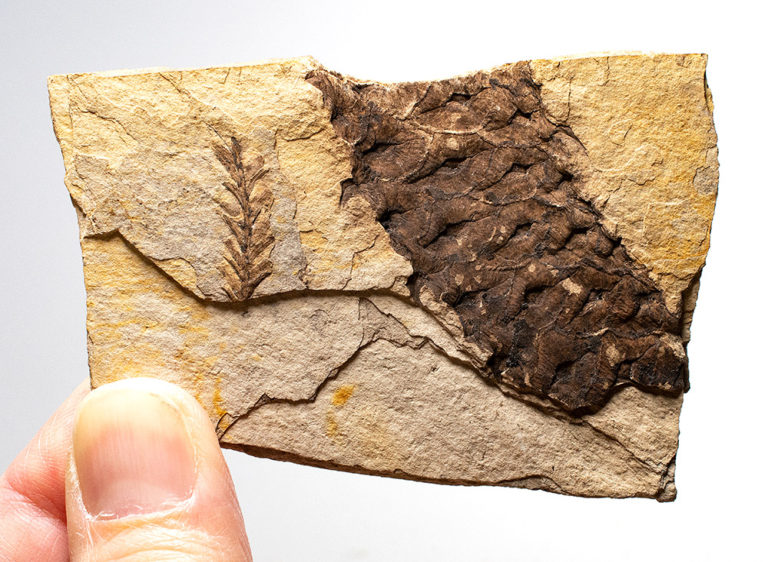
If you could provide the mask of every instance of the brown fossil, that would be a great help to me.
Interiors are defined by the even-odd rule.
[[[582,175],[583,147],[570,129],[553,123],[545,116],[538,89],[525,62],[510,67],[437,82],[384,85],[359,83],[323,70],[312,71],[308,80],[322,91],[337,132],[353,146],[353,178],[344,185],[343,201],[355,194],[363,194],[390,235],[394,248],[410,260],[415,271],[409,282],[412,297],[419,303],[425,289],[457,312],[467,339],[492,352],[486,374],[500,387],[547,398],[574,415],[596,411],[620,387],[632,384],[650,391],[676,394],[687,387],[687,362],[682,344],[680,311],[670,312],[644,267],[631,260],[619,239],[609,235],[600,225],[598,213],[574,188]]]
[[[233,210],[222,202],[222,216],[233,236],[224,242],[228,253],[225,257],[228,267],[220,268],[228,284],[224,290],[233,301],[243,301],[249,299],[260,282],[270,274],[272,265],[267,254],[274,242],[274,238],[270,230],[269,213],[273,200],[271,190],[265,186],[257,189],[257,183],[268,171],[264,166],[264,159],[260,155],[250,163],[244,163],[243,158],[244,152],[242,143],[232,136],[228,145],[213,147],[216,156],[231,178],[221,183],[234,198],[236,206]]]

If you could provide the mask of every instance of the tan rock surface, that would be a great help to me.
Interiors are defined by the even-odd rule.
[[[66,165],[66,183],[78,211],[88,304],[89,361],[93,386],[130,376],[152,375],[183,385],[206,407],[224,445],[259,455],[345,470],[446,483],[511,485],[578,495],[675,499],[674,470],[682,393],[660,387],[654,394],[622,382],[609,391],[605,405],[575,414],[550,397],[498,384],[486,364],[492,353],[463,333],[462,316],[432,292],[423,300],[414,299],[405,283],[416,269],[393,241],[385,223],[362,192],[344,192],[359,166],[351,143],[345,140],[321,90],[306,79],[315,71],[324,71],[313,59],[295,59],[250,66],[196,70],[53,76],[49,82],[53,120]],[[529,62],[528,66],[549,120],[570,129],[585,149],[573,156],[579,170],[573,187],[598,210],[602,229],[620,240],[631,259],[646,270],[673,316],[689,323],[695,299],[694,283],[705,259],[717,182],[716,143],[702,55],[623,56]],[[654,336],[681,350],[688,328],[677,333]],[[575,295],[581,291],[569,277],[559,284]]]
[[[706,55],[663,55],[649,56],[621,55],[581,59],[543,60],[530,62],[535,80],[542,84],[542,98],[551,117],[570,126],[589,153],[591,173],[581,192],[594,202],[604,217],[604,226],[621,237],[630,254],[649,268],[651,275],[664,291],[671,308],[680,304],[680,297],[703,267],[709,246],[709,236],[718,185],[717,140],[712,119],[712,99],[705,79]]]
[[[232,205],[222,184],[232,179],[216,156],[215,148],[230,149],[231,139],[245,139],[242,157],[246,164],[263,157],[265,174],[260,183],[273,194],[268,227],[275,239],[270,254],[272,272],[249,297],[301,290],[358,290],[382,287],[401,287],[411,272],[409,264],[388,246],[386,234],[362,201],[340,208],[341,182],[350,175],[349,149],[334,133],[319,91],[303,79],[316,64],[310,59],[297,59],[254,66],[203,70],[144,72],[123,75],[95,74],[52,76],[49,83],[52,112],[66,167],[66,183],[75,203],[84,212],[83,235],[91,236],[117,232],[185,288],[200,297],[216,301],[228,301],[223,263],[229,231],[221,212],[231,213]]]

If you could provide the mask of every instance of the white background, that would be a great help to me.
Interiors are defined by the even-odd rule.
[[[200,67],[310,54],[331,69],[360,77],[390,81],[439,78],[516,60],[610,50],[707,52],[720,151],[721,179],[708,264],[704,271],[689,351],[692,388],[683,407],[677,469],[678,501],[668,505],[649,500],[580,499],[515,489],[451,487],[340,473],[227,453],[257,561],[480,561],[765,560],[766,495],[765,408],[768,387],[764,339],[767,176],[765,14],[758,13],[761,2],[552,1],[374,2],[112,1],[0,1],[0,383],[0,473],[87,372],[84,290],[75,214],[63,183],[62,159],[51,128],[45,79],[50,74],[155,66]]]

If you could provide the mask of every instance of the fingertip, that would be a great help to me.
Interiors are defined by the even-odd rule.
[[[73,552],[96,549],[109,556],[118,556],[126,548],[159,549],[164,537],[177,545],[186,544],[202,552],[207,548],[207,537],[234,560],[249,559],[247,540],[233,485],[212,424],[206,413],[192,396],[178,386],[161,380],[141,377],[126,379],[99,387],[82,402],[75,419],[70,485],[68,489],[68,515],[74,523],[70,539]],[[131,544],[126,543],[126,528],[130,529]]]

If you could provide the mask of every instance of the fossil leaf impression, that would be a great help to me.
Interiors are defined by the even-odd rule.
[[[207,408],[223,445],[261,456],[350,471],[445,483],[517,486],[577,495],[675,499],[674,473],[682,395],[689,385],[686,349],[700,274],[707,252],[718,177],[711,97],[705,79],[706,55],[613,55],[520,62],[445,80],[394,84],[360,81],[329,71],[309,57],[236,67],[61,75],[49,78],[52,116],[80,226],[88,304],[89,359],[93,386],[130,376],[154,375],[184,386]]]
[[[244,164],[242,145],[235,137],[231,137],[229,147],[213,146],[216,156],[231,177],[221,183],[236,200],[236,210],[230,213],[223,204],[224,211],[222,216],[233,236],[225,241],[228,254],[224,258],[230,269],[224,268],[223,273],[228,284],[222,288],[232,301],[243,301],[249,299],[258,285],[269,275],[271,268],[268,253],[275,239],[270,232],[268,218],[272,203],[271,191],[265,186],[255,195],[254,189],[258,180],[262,178],[266,172],[264,168],[264,157],[258,156],[252,164]]]

